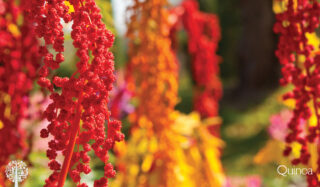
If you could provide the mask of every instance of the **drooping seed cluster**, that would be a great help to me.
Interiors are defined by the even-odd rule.
[[[129,55],[130,57],[129,65],[130,73],[134,80],[135,86],[135,95],[139,100],[139,106],[136,110],[137,119],[145,115],[154,125],[150,128],[154,131],[163,130],[171,124],[168,123],[170,111],[172,112],[177,102],[177,68],[176,58],[170,47],[168,18],[168,11],[163,8],[166,4],[165,0],[159,1],[153,0],[151,1],[135,2],[134,10],[139,12],[131,16],[131,21],[128,27],[128,38],[132,41],[129,43],[130,47]],[[136,41],[138,36],[140,41]]]
[[[203,118],[218,116],[218,103],[222,94],[222,86],[218,75],[219,73],[219,67],[220,57],[216,54],[218,47],[218,43],[220,39],[220,30],[218,18],[213,14],[204,13],[199,11],[198,3],[194,0],[185,0],[182,5],[184,12],[182,16],[183,25],[187,32],[188,36],[188,50],[192,59],[192,68],[193,78],[196,84],[194,99],[194,109],[199,112]]]
[[[24,152],[27,147],[26,142],[25,131],[21,127],[21,120],[26,117],[26,111],[29,101],[29,92],[33,89],[33,84],[36,78],[36,71],[40,64],[40,58],[38,54],[38,43],[33,33],[33,30],[30,23],[26,20],[18,20],[19,16],[22,17],[25,15],[24,8],[24,3],[17,4],[15,0],[10,0],[4,1],[0,0],[0,99],[0,142],[1,146],[0,153],[0,166],[5,165],[13,155],[17,158],[22,159]]]
[[[301,147],[299,156],[292,159],[292,164],[305,164],[313,167],[314,171],[314,175],[309,175],[308,180],[309,186],[319,186],[320,184],[317,175],[320,171],[318,167],[320,163],[319,150],[315,151],[311,151],[312,147],[316,146],[320,136],[320,116],[319,110],[320,82],[320,55],[316,52],[319,51],[319,46],[312,45],[308,40],[309,35],[315,34],[315,29],[319,27],[320,5],[317,1],[301,0],[290,0],[286,2],[282,2],[285,6],[284,11],[277,14],[276,17],[277,21],[274,26],[274,32],[279,34],[279,40],[278,47],[276,54],[282,66],[281,70],[283,77],[279,82],[283,86],[290,84],[294,86],[293,90],[287,93],[282,97],[286,100],[291,99],[295,101],[295,107],[293,111],[293,116],[288,126],[290,131],[285,140],[287,145],[283,155],[292,156],[292,144],[297,144]],[[302,125],[300,125],[302,121],[306,122]],[[316,119],[314,124],[312,118]]]
[[[129,60],[127,76],[129,87],[133,92],[138,104],[134,112],[130,117],[133,126],[131,134],[135,136],[128,140],[132,145],[139,145],[140,138],[145,139],[147,145],[153,141],[158,142],[159,147],[148,152],[149,157],[155,158],[148,161],[153,167],[144,167],[137,176],[129,171],[136,164],[140,164],[140,159],[144,159],[143,155],[137,152],[134,156],[129,154],[124,156],[130,160],[137,158],[139,159],[124,165],[124,177],[121,181],[122,186],[134,185],[141,186],[149,186],[153,184],[152,176],[157,176],[156,183],[162,186],[179,186],[179,175],[174,169],[180,158],[174,155],[179,145],[176,137],[174,136],[172,128],[174,120],[172,114],[177,101],[177,60],[171,48],[171,44],[169,35],[170,27],[168,21],[169,11],[164,7],[168,5],[166,0],[147,0],[143,1],[135,0],[133,6],[129,9],[131,17],[128,27],[127,35],[129,39]],[[145,137],[140,137],[142,131]]]
[[[94,186],[107,186],[108,178],[115,177],[115,171],[110,163],[108,163],[109,157],[108,152],[113,146],[115,142],[123,140],[124,136],[121,132],[121,122],[110,119],[110,113],[107,107],[109,93],[112,89],[112,85],[115,79],[114,74],[114,58],[109,49],[112,45],[114,40],[113,34],[109,31],[101,20],[101,16],[100,11],[94,0],[71,0],[67,1],[61,0],[33,0],[30,4],[30,18],[34,20],[38,37],[44,39],[45,45],[40,48],[40,53],[43,58],[43,65],[40,70],[40,77],[38,83],[41,87],[45,88],[51,92],[50,98],[54,101],[47,108],[44,115],[50,123],[47,128],[41,131],[41,137],[46,138],[50,135],[54,137],[49,143],[49,148],[47,151],[47,155],[50,160],[49,165],[50,169],[54,171],[52,175],[46,180],[46,186],[63,186],[68,172],[74,182],[83,187],[88,185],[81,183],[80,173],[88,174],[91,170],[89,166],[90,158],[87,153],[92,149],[97,157],[99,157],[105,164],[104,170],[105,170],[104,176],[100,179],[95,181]],[[67,23],[72,21],[72,29],[71,36],[73,40],[73,45],[77,50],[76,54],[79,58],[79,62],[76,63],[77,71],[70,77],[65,77],[51,76],[51,72],[59,67],[59,64],[64,61],[64,57],[62,53],[64,50],[64,37],[62,20]],[[57,156],[61,152],[64,156],[63,166],[56,160]],[[51,45],[54,50],[53,54],[48,49]],[[69,10],[66,1],[75,11]]]

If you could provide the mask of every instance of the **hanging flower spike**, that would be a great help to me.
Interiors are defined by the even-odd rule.
[[[101,19],[100,11],[94,0],[72,0],[68,1],[60,0],[51,1],[43,0],[33,0],[30,8],[31,16],[36,24],[36,30],[38,37],[43,38],[46,45],[41,47],[40,52],[43,58],[44,63],[40,70],[40,76],[38,84],[44,88],[48,89],[51,93],[50,98],[54,101],[47,108],[44,115],[50,123],[47,128],[41,131],[41,137],[46,138],[51,135],[55,138],[49,142],[49,148],[47,151],[47,155],[50,160],[49,165],[50,169],[54,171],[46,181],[46,186],[63,186],[68,172],[73,181],[80,186],[88,186],[81,182],[80,173],[88,174],[91,170],[89,166],[90,158],[87,154],[92,148],[94,152],[105,164],[105,172],[102,178],[94,182],[94,186],[102,187],[108,185],[108,178],[115,177],[115,172],[112,165],[108,161],[108,150],[112,149],[115,141],[122,141],[124,136],[121,132],[121,122],[109,119],[110,113],[107,108],[108,96],[115,78],[113,74],[114,70],[113,54],[109,50],[113,43],[114,37],[112,33],[107,30]],[[62,29],[61,18],[67,23],[73,21],[71,36],[73,40],[74,47],[78,49],[76,53],[80,60],[77,64],[77,70],[70,78],[66,77],[59,77],[55,76],[50,80],[50,71],[59,68],[59,64],[64,61],[63,51],[64,35]],[[62,165],[55,159],[60,151],[65,157]],[[52,45],[57,54],[55,56],[47,50],[48,45]],[[68,2],[75,10],[69,12],[65,2]],[[56,88],[61,88],[61,94],[58,93]],[[107,125],[107,134],[105,134],[105,122]],[[94,140],[95,143],[89,144],[89,140]],[[92,54],[92,60],[89,55],[90,51]]]
[[[222,86],[219,77],[219,62],[221,61],[220,57],[216,54],[218,47],[218,43],[221,37],[220,34],[219,19],[214,15],[200,12],[197,1],[193,0],[185,0],[182,5],[184,12],[182,16],[183,25],[187,32],[188,36],[188,50],[192,58],[191,65],[192,63],[192,68],[193,78],[195,82],[194,109],[200,113],[202,118],[217,117],[218,115],[219,103],[218,103],[222,95]],[[213,130],[221,124],[213,124],[210,128],[213,133],[218,135],[219,129]]]
[[[283,77],[280,81],[280,85],[284,86],[291,83],[294,87],[292,92],[287,93],[282,97],[285,99],[291,99],[295,101],[295,107],[293,111],[293,116],[288,125],[289,133],[285,139],[287,146],[284,152],[285,156],[293,157],[292,162],[295,165],[300,163],[312,167],[315,175],[307,175],[309,186],[319,186],[320,184],[317,176],[320,172],[319,164],[320,160],[319,154],[320,150],[317,146],[319,139],[320,118],[319,115],[319,97],[320,93],[319,86],[320,77],[319,54],[319,46],[315,46],[310,43],[308,38],[315,34],[315,29],[319,27],[320,5],[317,1],[297,0],[288,0],[287,2],[283,1],[279,2],[284,6],[282,11],[276,14],[277,21],[274,26],[274,32],[279,34],[279,40],[278,47],[276,54],[282,66],[281,70]],[[299,154],[296,154],[292,151],[293,147],[298,147]],[[306,122],[301,126],[301,122]],[[307,133],[303,133],[305,128]]]
[[[33,87],[33,84],[36,78],[36,71],[40,63],[40,59],[38,53],[38,42],[34,36],[32,28],[28,20],[23,19],[22,23],[18,20],[18,16],[25,15],[24,8],[25,7],[24,3],[17,4],[14,0],[10,0],[4,1],[0,0],[0,99],[0,142],[2,146],[0,150],[0,167],[5,165],[9,160],[10,156],[14,156],[22,160],[27,149],[25,131],[21,126],[21,122],[26,116],[25,112],[27,109],[29,101],[29,94]]]
[[[150,186],[153,182],[151,176],[157,175],[159,184],[161,186],[179,186],[181,182],[175,168],[178,163],[183,159],[175,154],[179,150],[179,143],[173,131],[172,127],[174,120],[172,114],[177,101],[177,76],[178,70],[176,58],[171,48],[170,36],[170,25],[168,21],[169,11],[164,7],[168,5],[166,0],[147,0],[143,1],[135,0],[133,6],[128,10],[132,12],[128,28],[127,36],[129,39],[129,53],[130,59],[127,68],[127,73],[126,77],[129,89],[133,92],[134,96],[138,101],[138,105],[135,111],[130,117],[133,126],[131,134],[133,135],[131,139],[132,144],[138,145],[140,140],[148,143],[155,142],[159,148],[148,152],[149,156],[145,167],[143,167],[141,175],[135,179],[134,175],[124,174],[125,179],[121,183],[123,186],[136,184],[143,186]],[[130,172],[131,168],[129,165],[124,172]],[[137,156],[142,159],[146,159],[137,152]],[[152,172],[148,169],[152,168]],[[129,180],[134,179],[135,181]]]
[[[168,18],[167,20],[168,12],[164,7],[168,3],[164,0],[159,1],[155,0],[140,2],[136,0],[134,6],[130,10],[138,12],[132,15],[130,23],[128,27],[128,31],[127,35],[131,42],[129,44],[129,51],[130,61],[128,65],[128,77],[131,76],[135,86],[134,91],[135,96],[139,101],[139,105],[135,112],[135,123],[144,127],[145,124],[139,124],[137,120],[145,116],[153,125],[147,128],[151,131],[165,131],[166,127],[170,127],[170,114],[173,110],[177,102],[177,66],[176,59],[170,47]]]

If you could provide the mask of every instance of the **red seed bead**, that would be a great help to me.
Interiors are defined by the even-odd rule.
[[[49,133],[47,129],[42,129],[40,132],[40,136],[43,138],[47,138],[49,135]]]
[[[61,164],[56,161],[57,160],[53,160],[51,161],[50,161],[48,165],[51,170],[60,170],[61,168]]]

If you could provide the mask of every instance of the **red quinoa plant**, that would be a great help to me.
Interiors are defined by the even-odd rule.
[[[188,50],[192,60],[191,64],[192,66],[192,74],[195,82],[194,105],[195,110],[199,112],[202,118],[218,117],[219,102],[222,95],[222,87],[219,75],[219,67],[220,57],[216,54],[218,47],[218,43],[220,39],[220,29],[218,17],[213,14],[204,13],[199,11],[199,7],[197,1],[193,0],[185,0],[182,5],[184,12],[182,15],[182,19],[184,27],[188,35]],[[212,124],[212,133],[218,134],[214,128],[221,124]]]
[[[293,90],[287,93],[282,97],[286,100],[290,99],[295,102],[295,106],[293,110],[293,116],[288,126],[290,131],[285,140],[287,145],[283,155],[292,157],[292,164],[296,165],[301,163],[312,167],[314,171],[314,175],[308,175],[308,182],[309,186],[319,186],[320,183],[317,175],[320,173],[320,167],[319,169],[320,159],[319,155],[320,151],[318,146],[320,138],[320,115],[319,111],[320,81],[320,63],[319,46],[314,46],[308,42],[308,35],[314,34],[319,25],[320,5],[316,0],[290,0],[283,2],[285,6],[283,12],[278,13],[276,16],[277,21],[274,26],[274,31],[279,34],[279,40],[278,47],[276,54],[282,66],[282,70],[283,77],[280,81],[281,85],[293,84]],[[298,148],[299,154],[295,156],[292,150],[294,146]],[[315,123],[312,122],[314,117]],[[298,125],[302,123],[304,125]]]
[[[101,16],[100,11],[94,0],[31,0],[29,9],[30,17],[35,23],[36,33],[39,38],[43,38],[45,45],[40,47],[40,53],[43,59],[43,64],[39,72],[40,77],[37,83],[43,88],[51,92],[50,97],[53,101],[44,112],[44,116],[50,123],[47,128],[41,131],[41,137],[46,138],[50,135],[54,137],[49,143],[49,147],[47,151],[47,155],[50,160],[49,167],[53,172],[46,181],[46,186],[56,186],[63,187],[68,173],[73,181],[82,187],[87,185],[81,182],[80,173],[88,174],[91,170],[89,166],[90,158],[87,154],[92,148],[96,156],[100,158],[105,164],[105,172],[102,178],[94,182],[94,186],[107,186],[108,178],[115,177],[115,171],[109,162],[108,152],[113,146],[115,142],[123,140],[124,136],[120,131],[121,127],[121,122],[114,120],[110,120],[110,113],[107,107],[109,93],[112,88],[112,84],[115,80],[114,73],[114,58],[109,49],[112,45],[114,40],[113,34],[109,31],[101,20]],[[80,59],[77,65],[77,71],[70,77],[60,77],[51,75],[52,71],[59,68],[60,63],[64,62],[64,34],[62,28],[62,20],[67,23],[73,21],[71,36],[73,40],[73,45],[77,50],[76,54]],[[64,159],[62,165],[56,160],[58,153],[62,153]],[[74,11],[70,11],[64,2],[68,2],[74,9]],[[54,52],[48,50],[49,46],[53,46]]]
[[[202,119],[210,118],[211,124],[209,128],[213,135],[219,136],[219,128],[221,121],[218,117],[219,100],[221,99],[222,93],[222,85],[219,76],[219,65],[221,58],[217,55],[218,43],[221,37],[218,17],[214,14],[204,13],[199,10],[199,6],[196,0],[184,0],[182,5],[171,9],[171,19],[173,23],[170,31],[170,35],[172,43],[172,47],[175,51],[177,47],[176,33],[180,28],[180,23],[182,23],[183,27],[187,33],[188,39],[188,51],[191,58],[191,69],[194,82],[194,94],[193,98],[194,104],[194,110],[200,113]]]
[[[27,14],[24,10],[26,4],[22,2],[18,5],[14,0],[0,1],[0,97],[2,98],[0,102],[0,142],[1,146],[0,153],[0,166],[4,166],[9,161],[10,157],[13,158],[23,159],[26,147],[27,148],[25,132],[21,127],[21,120],[27,116],[25,112],[29,101],[29,93],[33,87],[33,83],[37,76],[36,71],[40,63],[40,58],[38,54],[38,43],[33,33],[32,25],[26,19],[18,20]]]

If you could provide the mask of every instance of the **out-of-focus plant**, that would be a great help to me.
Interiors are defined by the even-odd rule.
[[[177,78],[178,62],[172,49],[170,36],[172,27],[176,23],[167,8],[168,4],[165,0],[151,0],[143,1],[135,0],[133,5],[129,10],[131,18],[128,24],[129,52],[130,59],[127,68],[128,89],[132,90],[134,99],[137,101],[137,106],[133,114],[129,116],[132,126],[130,139],[127,144],[123,143],[116,144],[117,165],[119,170],[116,180],[111,184],[114,186],[196,186],[200,184],[206,186],[222,186],[225,180],[220,161],[220,150],[223,145],[222,141],[218,138],[211,135],[206,126],[200,119],[200,114],[195,114],[185,115],[175,111],[174,108],[177,102]],[[212,122],[210,119],[205,122]]]
[[[156,181],[148,176],[150,167],[142,171],[141,175],[137,178],[135,183],[130,183],[126,178],[132,177],[129,172],[130,166],[124,173],[123,185],[149,186],[153,183],[166,186],[172,186],[181,185],[181,181],[178,176],[185,171],[180,169],[178,165],[184,159],[179,157],[176,153],[179,147],[178,139],[174,135],[172,125],[174,120],[172,113],[177,102],[177,65],[175,57],[170,46],[168,16],[168,12],[164,7],[168,3],[164,0],[160,0],[140,1],[136,0],[131,8],[132,14],[128,29],[127,35],[130,40],[129,47],[129,54],[130,58],[128,66],[128,87],[134,91],[134,95],[138,101],[138,105],[135,111],[130,118],[133,125],[132,132],[133,136],[140,134],[138,131],[144,131],[142,138],[146,139],[148,143],[152,139],[156,141],[160,140],[158,148],[149,153],[148,158],[153,157],[150,163],[154,166],[152,174],[158,173]],[[144,159],[143,156],[137,159]],[[126,163],[129,167],[131,163]],[[137,139],[132,137],[132,140]]]
[[[81,183],[80,173],[88,174],[91,170],[89,166],[90,158],[88,153],[92,148],[96,156],[100,158],[105,165],[104,170],[105,172],[101,179],[95,181],[94,186],[107,186],[108,180],[116,175],[112,165],[108,163],[109,157],[108,152],[113,146],[116,141],[121,141],[124,137],[120,131],[121,127],[121,122],[114,120],[110,120],[110,113],[107,107],[109,93],[112,88],[112,84],[115,79],[113,74],[114,68],[113,55],[109,50],[113,43],[114,37],[112,33],[106,29],[105,24],[102,23],[100,11],[94,0],[86,0],[66,1],[62,0],[54,1],[44,1],[33,0],[29,5],[30,18],[35,22],[37,36],[44,39],[45,45],[40,47],[40,53],[43,58],[43,65],[40,70],[40,77],[38,83],[41,87],[51,92],[50,98],[53,102],[49,105],[43,114],[50,123],[46,128],[41,130],[41,137],[46,138],[50,135],[54,137],[48,144],[47,156],[50,160],[49,165],[50,169],[54,171],[46,181],[46,186],[56,186],[63,187],[68,173],[73,181],[79,186],[88,186],[84,183]],[[80,60],[77,64],[77,71],[70,77],[60,77],[51,75],[52,70],[57,69],[64,60],[63,52],[64,50],[64,34],[62,28],[61,19],[66,23],[73,21],[71,35],[74,47],[78,49],[76,53]],[[64,154],[63,166],[56,160],[58,153]],[[52,45],[54,52],[48,50],[48,45]],[[106,122],[107,128],[104,127]]]
[[[197,1],[193,0],[185,0],[182,5],[184,12],[182,16],[183,23],[188,35],[188,50],[192,59],[192,73],[195,84],[194,103],[194,109],[200,113],[202,118],[214,117],[218,116],[218,111],[219,107],[218,103],[222,94],[222,87],[219,75],[219,67],[220,57],[216,54],[218,47],[218,43],[220,39],[220,30],[219,21],[216,15],[200,12]],[[214,128],[219,127],[220,124],[212,124],[212,133],[218,134],[219,129],[214,130]]]
[[[21,126],[22,121],[26,116],[26,111],[29,101],[29,94],[33,87],[33,83],[37,76],[36,71],[40,63],[40,58],[38,54],[38,43],[33,33],[32,24],[22,17],[27,14],[24,10],[26,3],[21,1],[20,4],[13,0],[4,1],[0,0],[0,99],[0,144],[2,148],[0,150],[0,166],[1,176],[4,174],[3,167],[10,159],[24,159],[24,158],[28,152],[28,148],[25,130]],[[2,182],[2,177],[0,177],[0,185],[4,185]]]
[[[178,136],[181,136],[181,148],[184,152],[186,158],[187,168],[189,168],[188,177],[194,179],[188,186],[196,186],[200,184],[204,186],[223,186],[225,183],[225,177],[220,159],[221,155],[221,151],[225,143],[219,138],[213,135],[207,128],[213,124],[211,119],[209,118],[201,120],[201,116],[198,112],[194,112],[187,115],[175,111],[176,119],[173,125],[173,127]]]
[[[320,88],[319,84],[320,80],[320,68],[319,63],[320,59],[319,50],[319,44],[315,45],[312,38],[316,38],[316,30],[319,26],[320,9],[320,5],[318,1],[298,0],[274,0],[277,21],[274,26],[274,32],[279,34],[279,40],[278,47],[276,54],[282,66],[282,70],[283,77],[280,81],[282,87],[290,83],[294,86],[293,90],[287,93],[282,97],[286,100],[290,100],[294,101],[293,117],[288,124],[289,132],[285,139],[287,145],[284,151],[284,155],[290,157],[294,165],[299,164],[303,164],[313,168],[313,175],[307,176],[309,186],[319,186],[320,182],[319,178],[320,170],[319,165],[320,161],[318,144],[320,136],[320,125],[319,102]]]
[[[193,0],[184,0],[182,5],[171,9],[169,20],[173,23],[170,32],[170,37],[172,41],[172,48],[176,50],[178,43],[176,36],[176,32],[180,29],[181,22],[187,33],[188,39],[188,51],[191,57],[191,65],[192,75],[194,82],[194,109],[200,113],[202,118],[211,118],[216,119],[218,116],[219,104],[222,94],[222,87],[219,75],[219,63],[222,59],[216,54],[218,47],[218,43],[220,39],[220,32],[219,20],[217,16],[213,14],[210,14],[199,11],[199,6],[197,1]],[[220,125],[220,120],[212,120],[213,124],[209,128],[214,135],[220,136],[219,129]]]
[[[117,81],[116,79],[115,88],[111,91],[110,95],[110,99],[109,106],[111,113],[111,117],[115,118],[116,119],[122,119],[133,112],[134,108],[133,104],[130,103],[130,99],[131,99],[133,94],[132,93],[128,88],[127,83],[125,80],[123,71],[120,70],[116,72]]]
[[[201,121],[200,115],[196,112],[186,115],[179,112],[171,113],[176,120],[172,123],[173,133],[179,145],[175,150],[167,149],[178,158],[176,165],[172,165],[178,178],[179,184],[192,187],[200,184],[204,186],[222,186],[226,183],[220,159],[221,149],[224,144],[218,137],[212,135],[207,129],[208,125],[211,125],[210,121]],[[124,143],[116,144],[116,152],[118,156],[118,168],[120,171],[117,175],[116,180],[111,184],[114,186],[166,186],[160,177],[162,171],[158,169],[159,165],[167,160],[160,159],[157,153],[163,140],[154,136],[150,138],[146,129],[141,128],[136,130],[135,130],[127,144]],[[165,180],[172,180],[172,176],[168,176]]]
[[[268,128],[268,132],[271,138],[266,144],[257,154],[254,159],[255,164],[264,164],[273,162],[278,164],[282,164],[286,163],[284,159],[285,159],[281,151],[274,151],[277,150],[283,150],[285,146],[285,138],[288,132],[288,125],[293,115],[291,111],[287,109],[283,109],[279,114],[275,114],[270,117],[270,125]],[[300,124],[303,125],[303,123]],[[297,155],[297,150],[296,153]]]

